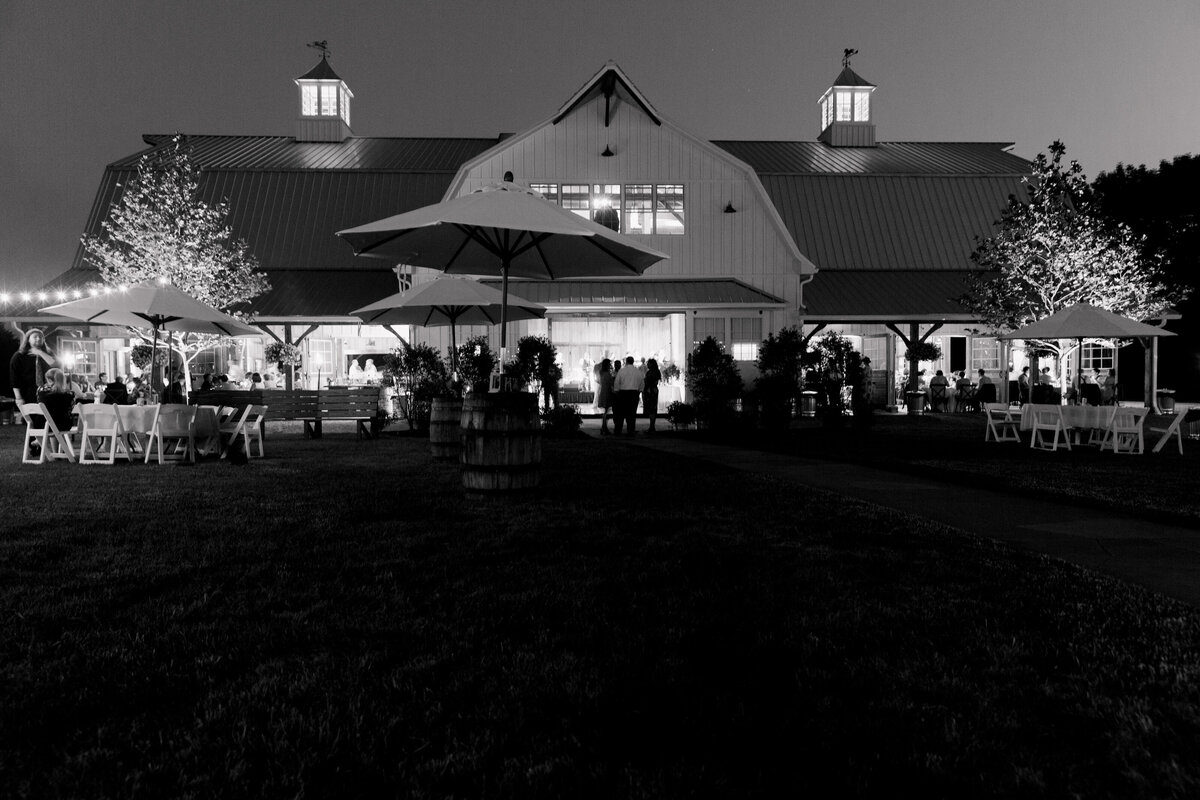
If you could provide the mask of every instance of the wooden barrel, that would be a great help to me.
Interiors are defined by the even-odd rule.
[[[455,399],[445,399],[437,398],[432,401],[429,429],[429,437],[432,456],[437,459],[458,459],[461,451],[460,434],[460,421],[462,414],[462,401]]]
[[[461,458],[463,487],[473,491],[503,491],[536,487],[540,482],[541,435],[537,398],[534,394],[519,392],[473,393],[463,403],[460,432],[462,447]]]

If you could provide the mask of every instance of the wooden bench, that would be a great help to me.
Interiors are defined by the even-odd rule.
[[[297,420],[303,422],[306,437],[321,438],[323,421],[356,421],[359,438],[372,438],[377,435],[382,421],[379,417],[379,391],[377,387],[338,387],[318,390],[299,389],[227,390],[194,391],[189,398],[189,403],[243,408],[249,404],[267,405],[266,420]]]

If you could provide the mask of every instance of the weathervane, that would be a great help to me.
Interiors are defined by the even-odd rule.
[[[327,40],[321,40],[319,41],[314,41],[306,44],[306,46],[312,48],[320,50],[323,59],[327,59],[329,55],[329,49]]]
[[[851,57],[859,53],[858,49],[847,48],[845,49],[842,61],[843,67],[849,67]]]

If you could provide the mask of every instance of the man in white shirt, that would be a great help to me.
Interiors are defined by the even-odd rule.
[[[614,389],[616,396],[614,415],[615,434],[620,434],[623,420],[627,423],[627,431],[629,436],[633,436],[635,432],[635,422],[638,403],[644,383],[644,378],[642,372],[634,367],[634,360],[632,356],[627,356],[625,360],[625,367],[618,372],[614,381]]]

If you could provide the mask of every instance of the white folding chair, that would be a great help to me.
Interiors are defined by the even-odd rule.
[[[237,411],[232,407],[221,407],[209,405],[196,405],[196,420],[195,424],[197,435],[195,446],[196,456],[207,455],[220,451],[220,427],[224,419],[223,414],[226,410],[231,414]],[[202,415],[206,416],[211,411],[217,419],[216,429],[206,434],[201,439],[201,423]]]
[[[165,462],[195,462],[195,438],[194,434],[196,406],[172,404],[159,406],[146,448],[144,462],[148,463],[157,448],[157,462],[161,464]]]
[[[247,409],[241,429],[245,444],[245,450],[247,457],[256,457],[260,458],[264,457],[264,450],[263,429],[265,422],[265,415],[268,407],[264,405],[250,405]],[[252,453],[252,445],[256,440],[258,445],[257,457]]]
[[[1101,442],[1100,449],[1112,449],[1114,453],[1144,453],[1144,423],[1150,409],[1146,407],[1117,407]]]
[[[1034,409],[1033,427],[1030,447],[1033,448],[1053,451],[1057,450],[1060,434],[1066,449],[1071,450],[1070,437],[1062,416],[1061,408],[1056,406]],[[1052,441],[1047,445],[1047,436],[1051,432],[1053,436]]]
[[[222,444],[221,458],[226,458],[228,449],[241,434],[246,419],[249,415],[252,407],[248,405],[241,410],[228,406],[223,406],[219,414],[218,431],[218,436]]]
[[[26,403],[19,405],[19,410],[26,421],[26,430],[23,440],[22,463],[44,463],[48,460],[75,460],[75,452],[71,437],[79,431],[75,426],[65,432],[61,431],[55,423],[45,405],[40,403]],[[43,420],[42,427],[34,427],[36,416]],[[37,445],[38,453],[34,456],[31,445]]]
[[[1183,454],[1183,441],[1181,425],[1185,417],[1188,413],[1188,409],[1177,410],[1167,427],[1163,427],[1147,424],[1146,428],[1147,432],[1162,434],[1153,448],[1151,453],[1159,453],[1173,436],[1177,439],[1178,453]]]
[[[1019,418],[1014,418],[1012,408],[1005,403],[989,403],[984,405],[987,421],[987,429],[985,433],[985,441],[1003,442],[1008,441],[1020,441],[1019,433],[1020,423]]]
[[[128,462],[132,463],[133,458],[115,405],[91,403],[79,406],[80,416],[80,439],[79,464],[114,464],[118,450],[122,453]]]

